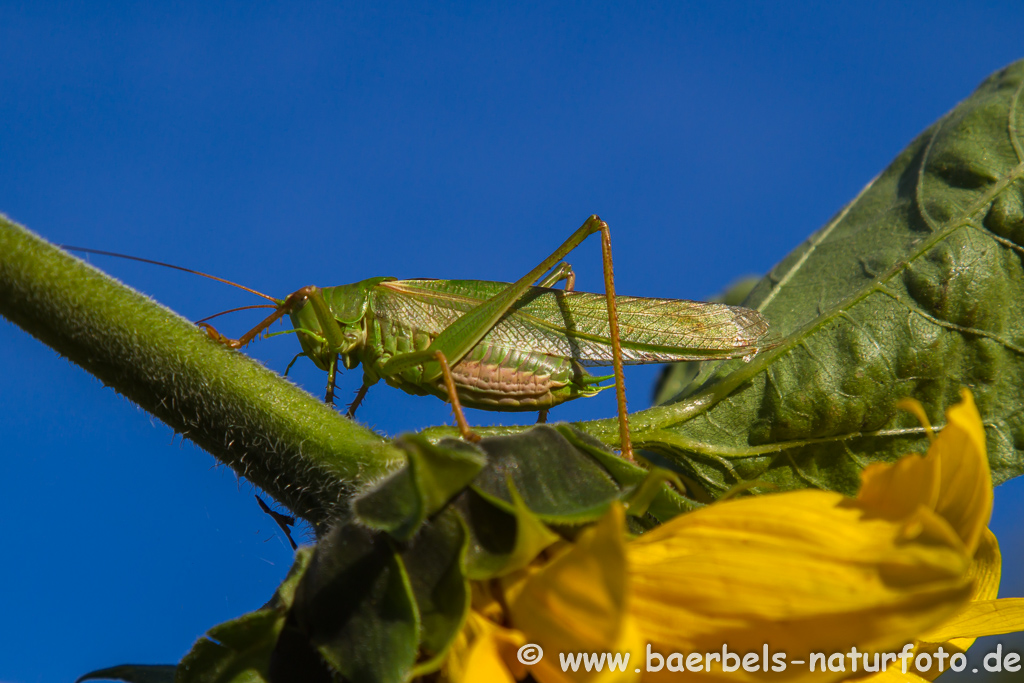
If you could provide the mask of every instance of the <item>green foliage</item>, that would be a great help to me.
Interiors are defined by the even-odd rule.
[[[199,640],[178,665],[125,665],[98,670],[81,677],[78,681],[111,679],[137,683],[266,683],[271,656],[277,646],[279,637],[295,598],[295,592],[310,563],[313,552],[310,547],[298,550],[293,566],[270,602],[261,609],[215,627]]]
[[[429,516],[437,512],[455,495],[470,484],[484,466],[485,461],[471,444],[459,442],[448,443],[443,447],[437,446],[418,435],[407,435],[395,443],[407,453],[408,465],[390,476],[382,484],[353,500],[353,509],[361,521],[369,527],[385,531],[398,540],[408,540]]]
[[[398,549],[385,534],[374,532],[353,522],[338,525],[318,545],[311,565],[300,585],[292,614],[297,628],[328,666],[353,683],[400,683],[416,660],[420,620],[409,578]]]
[[[1015,63],[992,76],[969,98],[918,137],[895,161],[827,224],[781,262],[754,289],[743,304],[761,311],[770,322],[775,345],[748,363],[705,364],[693,382],[674,381],[678,394],[662,398],[667,404],[630,417],[639,446],[657,452],[716,496],[738,483],[760,480],[784,489],[814,487],[852,493],[857,489],[861,469],[873,460],[890,461],[911,450],[925,450],[927,440],[913,417],[895,409],[896,400],[910,395],[923,403],[933,424],[942,425],[945,408],[957,401],[960,387],[970,387],[984,419],[994,480],[998,483],[1022,473],[1024,379],[1024,62]],[[613,427],[606,422],[587,430],[604,438]]]
[[[92,680],[113,680],[124,681],[128,683],[174,683],[177,665],[121,665],[91,672],[77,679],[76,683]]]
[[[650,478],[638,467],[617,468],[618,479],[592,454],[597,451],[612,460],[615,456],[588,437],[568,427],[539,426],[520,435],[484,439],[477,447],[450,439],[434,446],[415,435],[402,438],[408,465],[354,501],[353,515],[339,521],[316,547],[308,561],[302,556],[273,606],[213,629],[182,662],[178,683],[236,681],[243,671],[268,677],[271,662],[289,672],[315,663],[321,670],[308,675],[328,680],[334,671],[353,683],[396,682],[437,670],[462,625],[470,603],[469,579],[487,580],[524,567],[544,549],[605,513],[612,501],[627,499]],[[687,501],[657,480],[653,487],[663,509],[684,510]],[[441,502],[428,518],[422,515],[423,504],[408,505],[408,500]],[[403,510],[410,514],[381,523],[380,510]],[[511,453],[535,453],[515,467]],[[289,635],[275,648],[273,638],[285,627]],[[654,524],[656,520],[646,516],[637,523]]]
[[[216,626],[197,642],[177,667],[176,683],[261,683],[266,680],[272,654],[277,646],[279,636],[285,624],[286,618],[296,598],[296,591],[310,564],[313,553],[309,547],[298,550],[291,570],[267,606],[229,622]]]

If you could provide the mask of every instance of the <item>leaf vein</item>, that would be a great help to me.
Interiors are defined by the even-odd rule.
[[[1017,345],[989,331],[976,328],[962,326],[948,321],[942,320],[926,312],[915,303],[908,302],[900,295],[880,285],[878,291],[883,292],[918,315],[938,326],[963,333],[988,338],[999,343],[1008,349],[1024,356],[1024,348]]]
[[[1019,163],[1024,163],[1024,145],[1022,145],[1020,132],[1017,129],[1017,121],[1018,105],[1024,95],[1024,79],[1022,79],[1010,103],[1008,117],[1008,132]]]
[[[809,246],[794,265],[781,277],[769,293],[756,309],[762,313],[769,303],[774,299],[776,294],[801,268],[820,243],[824,241],[829,235],[842,221],[864,193],[868,191],[877,179],[878,175],[865,185],[854,199],[849,202],[832,220],[829,224],[809,239]]]

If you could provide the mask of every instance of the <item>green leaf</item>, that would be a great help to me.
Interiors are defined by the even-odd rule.
[[[91,672],[77,679],[76,683],[89,680],[111,680],[124,681],[128,683],[174,683],[177,665],[121,665]]]
[[[426,518],[439,510],[475,478],[485,464],[485,456],[474,446],[463,441],[446,440],[440,444],[433,444],[420,435],[405,435],[395,442],[407,455],[407,465],[353,501],[353,509],[360,520],[369,527],[386,531],[396,540],[408,540]]]
[[[351,683],[402,683],[416,660],[419,633],[419,617],[411,586],[402,561],[386,535],[351,523],[340,523],[317,546],[313,560],[297,590],[292,613],[296,627],[331,667]]]
[[[515,542],[499,574],[506,574],[527,566],[543,550],[560,539],[558,534],[548,528],[528,506],[510,480],[508,489],[512,499],[513,512],[516,522],[516,531]]]
[[[179,664],[176,683],[264,683],[269,681],[268,672],[270,656],[276,645],[278,636],[284,623],[284,615],[276,611],[263,609],[246,614],[234,620],[216,626],[197,642]]]
[[[609,504],[620,497],[620,487],[604,467],[589,454],[576,448],[554,426],[538,425],[520,435],[484,439],[479,445],[487,453],[487,465],[471,484],[476,492],[508,511],[513,511],[512,488],[521,496],[526,507],[544,521],[560,523],[580,523],[595,520],[607,510]]]
[[[313,548],[302,548],[297,553],[291,569],[268,605],[261,609],[214,627],[198,641],[180,663],[177,670],[176,683],[262,683],[269,680],[270,662],[289,609],[292,605],[297,588],[309,566],[313,555]]]
[[[652,472],[661,469],[655,466],[652,470],[627,461],[613,453],[600,442],[570,425],[556,425],[556,429],[576,448],[588,454],[603,466],[628,495],[630,500],[635,502],[636,489],[651,487],[644,495],[644,508],[658,523],[662,523],[680,514],[701,507],[698,503],[682,495],[664,483],[669,477],[665,475],[659,475],[652,480]]]
[[[631,500],[641,487],[648,486],[643,503],[647,516],[642,520],[633,520],[637,532],[698,506],[664,484],[665,476],[655,482],[648,481],[648,470],[622,460],[593,438],[568,425],[539,425],[521,434],[483,439],[478,445],[487,455],[487,463],[471,485],[452,505],[463,519],[469,532],[466,572],[471,579],[481,580],[503,575],[524,566],[560,537],[549,525],[570,538],[578,526],[602,517],[613,500]]]
[[[440,510],[452,498],[473,481],[486,464],[486,457],[477,446],[458,440],[446,440],[436,445],[419,435],[409,434],[400,439],[395,443],[409,454],[410,466],[424,503],[424,509],[427,516],[431,515]]]
[[[784,489],[815,487],[851,493],[858,488],[860,471],[872,461],[891,461],[911,451],[924,451],[928,442],[915,419],[894,407],[898,399],[911,395],[923,403],[933,424],[943,425],[945,408],[958,401],[960,387],[970,387],[985,422],[993,478],[998,483],[1021,473],[1024,462],[1024,158],[1024,62],[1017,62],[987,79],[974,94],[922,134],[842,211],[773,269],[755,288],[746,303],[766,315],[778,345],[757,355],[752,362],[732,361],[702,372],[694,386],[668,404],[630,416],[638,446],[670,456],[717,495],[737,483],[761,479]],[[614,442],[611,423],[584,424],[586,431]]]
[[[421,622],[420,646],[421,654],[430,658],[416,666],[415,675],[423,675],[438,669],[448,648],[461,628],[470,605],[470,590],[462,567],[468,542],[466,529],[460,517],[452,509],[443,511],[422,528],[401,556],[409,575]]]
[[[509,573],[525,566],[544,549],[557,540],[558,536],[552,531],[527,508],[513,487],[509,495],[512,499],[511,511],[506,511],[504,506],[495,505],[493,501],[470,489],[453,502],[453,506],[465,522],[470,535],[466,556],[466,575],[472,580],[485,580]]]
[[[471,489],[468,489],[453,502],[452,506],[466,523],[469,536],[469,541],[466,558],[466,571],[469,578],[479,580],[499,575],[508,564],[516,545],[517,527],[516,515],[497,506]]]
[[[279,586],[268,606],[281,611],[289,610],[294,602],[297,589],[309,566],[315,549],[311,547],[302,547],[297,550],[291,567],[283,582]]]

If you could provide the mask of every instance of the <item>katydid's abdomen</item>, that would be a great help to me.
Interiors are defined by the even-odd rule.
[[[581,368],[574,372],[571,360],[545,353],[512,347],[486,339],[470,350],[467,356],[451,367],[452,377],[463,405],[477,408],[507,411],[532,411],[543,410],[580,396],[596,394],[599,389],[584,382],[589,377]],[[388,359],[399,354],[426,349],[437,335],[438,331],[413,328],[402,322],[370,315],[366,345],[361,354],[368,384],[374,382],[380,375],[379,370]],[[432,394],[447,401],[447,391],[442,377],[424,382],[420,365],[391,376],[382,376],[388,384],[416,395]]]

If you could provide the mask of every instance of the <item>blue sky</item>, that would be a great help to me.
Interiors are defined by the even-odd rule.
[[[1016,3],[788,3],[783,9],[764,3],[563,3],[558,8],[512,3],[244,3],[230,4],[0,3],[0,211],[53,241],[118,251],[206,270],[281,297],[306,284],[341,284],[380,275],[511,280],[526,272],[594,212],[612,225],[618,291],[638,295],[706,299],[739,275],[764,273],[849,200],[918,133],[966,96],[990,73],[1024,55],[1018,28],[1024,24],[1024,4]],[[0,517],[5,520],[0,605],[7,627],[0,659],[0,681],[68,681],[91,669],[126,662],[175,662],[206,628],[262,605],[290,565],[291,552],[252,498],[252,487],[161,424],[11,325],[0,322],[0,425],[4,425]],[[149,266],[95,258],[92,262],[192,319],[255,301],[228,287]],[[391,435],[451,420],[445,404],[378,385],[360,410],[359,419]],[[1003,542],[1007,575],[1018,574],[1024,555],[1021,484],[998,489],[995,528]],[[601,289],[597,241],[572,256],[580,289]],[[280,372],[296,350],[286,337],[257,343],[247,350]],[[611,396],[556,408],[552,420],[613,415]],[[627,375],[632,408],[646,408],[656,369],[638,367]],[[297,364],[294,379],[319,395],[325,378],[308,363]],[[351,371],[341,381],[340,396],[356,391],[361,373]],[[222,325],[235,335],[256,321],[239,315]],[[523,419],[472,412],[474,422]],[[1024,584],[1007,579],[1005,594],[1024,595]]]

